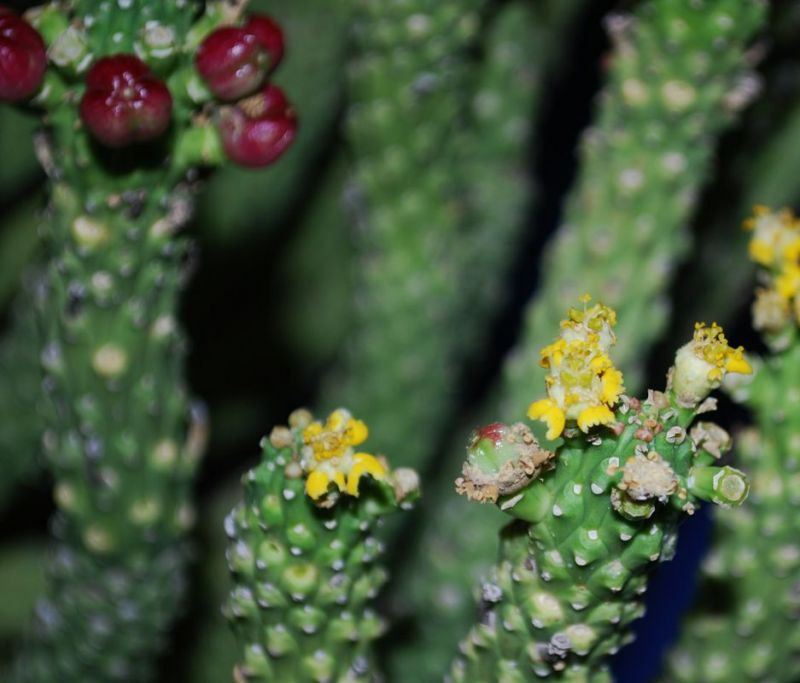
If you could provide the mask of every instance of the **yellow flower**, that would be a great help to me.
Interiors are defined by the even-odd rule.
[[[796,263],[785,263],[780,273],[774,280],[774,287],[778,294],[785,300],[789,302],[800,293],[800,264]]]
[[[797,252],[800,236],[800,228],[797,220],[791,211],[785,209],[779,212],[773,212],[763,206],[755,206],[754,215],[744,223],[745,229],[752,231],[753,235],[749,244],[749,252],[752,260],[763,266],[769,267],[775,265],[779,267],[784,258],[791,258],[792,251]]]
[[[758,328],[777,333],[789,320],[789,311],[800,311],[800,223],[790,210],[785,209],[780,212],[773,212],[765,207],[756,207],[754,217],[745,222],[745,228],[754,231],[749,246],[749,250],[752,260],[768,269],[767,287],[758,293],[761,301],[755,323]],[[780,305],[776,304],[778,296],[784,302]],[[769,310],[765,309],[764,303],[769,303]]]
[[[624,390],[622,373],[614,367],[607,351],[616,342],[612,327],[616,324],[616,312],[601,304],[587,307],[591,298],[587,295],[581,298],[583,309],[570,309],[567,318],[561,322],[560,338],[541,350],[541,365],[549,370],[545,382],[548,398],[536,401],[529,406],[527,414],[530,419],[543,421],[548,426],[547,439],[554,439],[561,435],[568,420],[574,420],[584,433],[594,426],[608,424],[614,421],[613,407]]]
[[[721,327],[715,323],[710,326],[697,322],[692,340],[677,351],[672,377],[672,386],[680,402],[686,405],[696,405],[708,395],[711,390],[718,387],[727,373],[752,374],[752,368],[744,355],[743,347],[731,348]]]
[[[331,413],[324,424],[319,421],[314,421],[307,425],[303,431],[304,448],[301,463],[307,475],[305,491],[315,502],[327,495],[333,485],[337,491],[357,497],[359,493],[359,484],[363,476],[369,475],[376,479],[384,479],[387,474],[386,468],[379,459],[370,454],[362,452],[354,453],[353,448],[367,440],[368,430],[364,422],[356,419],[345,409],[340,408]]]
[[[556,402],[551,399],[541,399],[531,404],[528,409],[527,414],[530,419],[543,421],[548,426],[548,430],[546,434],[547,439],[553,440],[559,437],[565,426],[565,412],[560,408]]]
[[[353,457],[352,465],[348,474],[346,492],[352,496],[358,496],[358,487],[361,477],[367,474],[376,479],[381,479],[385,477],[387,473],[386,469],[377,458],[370,454],[366,453],[356,453]]]
[[[324,425],[318,421],[311,422],[303,431],[304,442],[311,447],[317,460],[321,460],[340,457],[349,447],[359,445],[365,441],[368,435],[368,429],[362,421],[354,419],[346,409],[337,409],[329,415]]]

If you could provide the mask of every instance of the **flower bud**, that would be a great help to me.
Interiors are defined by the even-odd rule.
[[[745,357],[743,347],[734,348],[730,347],[722,329],[716,323],[709,326],[697,322],[692,340],[677,351],[674,365],[671,374],[671,387],[675,394],[679,404],[686,407],[695,407],[714,389],[718,388],[727,373],[752,374],[752,369]]]

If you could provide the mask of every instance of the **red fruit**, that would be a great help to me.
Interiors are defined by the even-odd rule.
[[[12,102],[24,101],[34,95],[41,85],[47,65],[46,47],[43,40],[37,31],[21,18],[5,7],[0,7],[0,100]]]
[[[226,26],[215,30],[200,45],[195,60],[196,68],[216,97],[227,101],[234,101],[253,93],[262,85],[267,75],[273,71],[283,57],[283,38],[281,28],[267,16],[253,15],[243,27]]]
[[[220,112],[219,128],[226,154],[233,161],[245,167],[262,167],[272,163],[285,152],[294,140],[298,124],[296,114],[281,89],[276,86],[269,84],[260,92],[232,106],[224,107]]]
[[[146,64],[136,56],[123,54],[101,59],[93,65],[86,77],[86,90],[80,105],[80,114],[84,123],[93,136],[107,146],[116,148],[151,140],[163,134],[169,127],[172,109],[172,98],[166,85],[150,71]]]
[[[281,28],[276,22],[266,15],[255,14],[250,16],[244,27],[245,31],[255,35],[261,45],[269,56],[270,60],[269,73],[273,72],[281,62],[284,54],[284,41],[283,32]]]

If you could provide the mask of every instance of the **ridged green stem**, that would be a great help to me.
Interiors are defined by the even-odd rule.
[[[725,195],[725,205],[708,218],[712,222],[698,241],[692,260],[699,265],[691,269],[686,279],[681,282],[677,295],[686,301],[686,306],[674,314],[676,326],[681,326],[692,320],[706,316],[711,311],[717,311],[717,319],[721,321],[734,314],[741,302],[746,300],[755,270],[752,264],[743,261],[742,256],[749,235],[741,228],[740,217],[749,213],[757,203],[774,206],[795,205],[800,197],[800,184],[796,181],[800,170],[800,157],[785,152],[800,145],[800,104],[796,104],[777,132],[739,163],[746,163],[739,175],[741,194],[731,203],[729,193]],[[702,290],[704,296],[696,297],[691,294]]]
[[[499,391],[503,418],[520,419],[545,374],[538,364],[538,350],[546,343],[567,302],[586,292],[620,310],[619,361],[629,390],[639,389],[642,353],[662,332],[670,272],[686,247],[685,226],[708,170],[716,139],[747,99],[743,85],[749,83],[747,46],[764,22],[764,8],[760,3],[715,1],[699,3],[668,0],[644,3],[633,17],[613,19],[616,46],[610,61],[609,82],[598,103],[598,124],[587,132],[579,160],[580,176],[568,202],[565,218],[542,262],[542,282],[527,311],[523,334],[505,368],[505,379]],[[452,478],[458,467],[454,459],[422,504],[433,502],[419,547],[419,556],[429,558],[435,574],[422,576],[415,590],[419,604],[437,604],[437,613],[453,615],[443,633],[452,633],[471,613],[470,587],[495,555],[497,517],[452,496]],[[676,93],[694,95],[675,101]],[[727,15],[733,22],[718,22]]]
[[[691,259],[676,282],[674,297],[677,304],[672,315],[671,327],[677,329],[713,315],[723,325],[738,313],[742,302],[749,299],[754,267],[742,259],[748,235],[741,227],[741,220],[758,204],[773,206],[795,206],[800,198],[800,186],[796,180],[800,171],[800,157],[785,152],[800,144],[800,85],[794,77],[800,67],[800,55],[795,38],[800,27],[800,8],[792,3],[776,2],[771,10],[765,63],[762,68],[763,91],[758,101],[746,115],[728,150],[723,149],[719,159],[717,177],[705,194],[702,211],[695,217],[696,237]],[[704,292],[703,297],[696,297],[695,292]]]
[[[460,167],[465,188],[462,196],[466,226],[458,249],[462,259],[460,271],[464,276],[461,300],[460,351],[467,356],[484,346],[498,313],[503,311],[507,301],[511,270],[536,194],[531,171],[534,135],[542,112],[546,85],[562,55],[560,41],[568,36],[576,18],[585,5],[583,0],[542,3],[513,0],[499,3],[487,20],[481,41],[482,59],[474,79],[467,113],[469,120],[460,137]]]
[[[284,265],[291,275],[288,288],[292,294],[286,301],[286,324],[282,326],[293,349],[308,364],[316,366],[332,357],[336,348],[336,341],[347,337],[347,323],[340,314],[348,305],[348,289],[339,279],[339,286],[330,286],[337,277],[336,272],[347,253],[346,235],[348,227],[340,205],[342,181],[346,174],[344,164],[337,163],[327,176],[307,216],[297,228],[298,241],[296,250]],[[224,556],[227,541],[223,528],[223,520],[241,496],[240,476],[229,476],[223,484],[210,493],[205,504],[198,505],[199,515],[198,523],[205,541],[202,566],[203,570],[198,592],[203,598],[197,630],[185,667],[180,670],[191,683],[217,683],[230,673],[239,654],[237,644],[229,626],[219,615],[219,608],[229,589],[229,578]],[[312,301],[316,304],[314,308],[299,305],[299,301]],[[214,436],[219,439],[219,419],[215,424]]]
[[[69,22],[85,31],[86,57],[49,70],[39,103],[45,110],[46,137],[37,139],[37,152],[49,176],[50,196],[42,226],[47,262],[45,276],[35,295],[44,377],[44,448],[53,477],[57,512],[51,527],[56,540],[49,568],[50,588],[35,610],[33,631],[17,662],[12,679],[20,683],[146,681],[152,678],[156,656],[165,645],[166,633],[184,593],[185,535],[194,522],[189,489],[204,444],[205,425],[202,411],[191,411],[183,380],[184,341],[176,318],[188,241],[175,235],[191,214],[191,187],[185,180],[192,165],[219,160],[209,155],[210,128],[192,118],[197,105],[185,83],[193,77],[193,46],[187,38],[199,8],[181,0],[116,3],[78,1],[49,7],[39,19],[46,39],[58,41]],[[77,105],[84,87],[81,68],[109,53],[134,52],[155,24],[171,30],[175,41],[172,55],[152,66],[168,80],[173,100],[172,128],[163,140],[118,151],[98,147],[80,124]],[[196,26],[213,27],[215,4]]]
[[[457,249],[461,219],[454,195],[459,187],[456,151],[451,147],[463,115],[469,68],[467,51],[479,26],[477,12],[482,0],[354,0],[354,56],[348,69],[350,105],[345,126],[355,159],[354,187],[349,197],[356,223],[356,246],[360,262],[356,276],[354,325],[345,360],[328,385],[322,404],[348,403],[372,425],[379,451],[402,454],[406,464],[415,466],[425,462],[440,424],[452,404],[455,370],[453,353],[459,335],[452,318],[459,297]],[[414,400],[397,401],[403,395]]]
[[[690,240],[685,230],[700,189],[708,174],[717,138],[752,96],[754,84],[747,48],[766,20],[766,4],[760,0],[651,0],[630,16],[616,16],[608,22],[615,45],[608,84],[599,99],[597,122],[585,134],[580,157],[580,178],[569,199],[562,224],[543,257],[543,275],[534,299],[527,309],[523,334],[506,367],[502,395],[504,416],[520,417],[530,400],[531,387],[540,386],[543,375],[536,355],[564,309],[586,291],[618,311],[620,318],[618,361],[630,387],[639,386],[643,350],[663,331],[669,309],[665,295],[675,264],[684,256]]]
[[[224,607],[244,651],[233,675],[236,682],[280,682],[353,683],[377,680],[370,645],[384,630],[384,624],[371,605],[387,576],[379,561],[383,544],[372,535],[380,517],[405,505],[403,495],[399,495],[388,480],[361,481],[358,497],[342,495],[331,506],[316,505],[306,493],[301,463],[304,448],[302,424],[291,429],[279,428],[263,441],[263,461],[243,477],[244,499],[226,520],[226,530],[231,540],[227,558],[236,583]]]
[[[679,407],[675,394],[652,392],[644,402],[624,400],[615,417],[618,430],[601,429],[589,436],[576,431],[555,452],[553,468],[538,475],[519,493],[501,498],[498,504],[519,521],[503,530],[499,565],[481,587],[480,618],[462,644],[449,678],[454,682],[490,681],[520,683],[545,679],[597,683],[610,681],[607,659],[632,638],[629,624],[643,613],[642,594],[646,589],[648,571],[659,561],[672,559],[680,514],[693,512],[699,498],[730,505],[743,502],[748,486],[740,471],[713,466],[715,459],[689,431],[696,414],[705,410]]]
[[[675,650],[669,655],[667,680],[674,682],[770,681],[789,683],[800,678],[800,627],[796,624],[800,610],[800,549],[797,544],[800,527],[795,511],[800,499],[800,476],[797,472],[800,460],[800,340],[795,339],[789,349],[764,359],[753,382],[744,387],[745,403],[754,412],[757,428],[744,432],[737,440],[737,459],[752,477],[753,485],[750,500],[744,508],[715,516],[716,529],[710,552],[703,565],[703,578],[698,588],[696,606],[685,621]]]
[[[465,294],[462,303],[466,310],[459,325],[462,351],[469,353],[486,341],[487,327],[504,300],[508,268],[524,226],[523,216],[536,199],[528,169],[533,151],[533,136],[543,108],[546,85],[569,43],[576,18],[586,4],[581,0],[540,5],[514,1],[501,6],[488,28],[483,47],[483,62],[476,78],[471,104],[471,124],[462,134],[465,179],[471,189],[467,196],[470,236],[462,250]],[[410,556],[401,558],[402,565],[414,569],[403,573],[389,590],[392,607],[400,618],[412,618],[412,630],[393,646],[387,665],[393,681],[438,681],[451,658],[454,646],[473,618],[474,606],[469,590],[483,570],[488,570],[497,552],[494,532],[487,539],[462,522],[464,514],[480,518],[479,523],[491,528],[491,510],[476,510],[452,494],[452,472],[447,469],[419,503],[426,514],[435,510],[435,529],[447,528],[447,537],[436,535],[434,541],[425,525],[421,532],[421,542]],[[462,565],[465,557],[476,558],[465,571]]]

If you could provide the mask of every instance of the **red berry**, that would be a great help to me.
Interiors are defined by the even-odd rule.
[[[269,73],[273,72],[281,62],[284,54],[284,41],[283,32],[280,26],[268,16],[259,14],[255,14],[250,16],[244,27],[245,30],[256,36],[260,44],[269,56],[270,60]]]
[[[224,107],[220,114],[219,128],[226,153],[231,160],[245,167],[261,167],[271,164],[286,151],[295,138],[298,123],[296,115],[281,89],[276,86],[269,84],[260,92],[232,106]]]
[[[136,56],[122,54],[101,59],[93,65],[86,77],[86,91],[80,104],[80,114],[84,123],[94,137],[109,147],[122,147],[137,142],[149,141],[163,134],[169,127],[172,109],[172,98],[166,85],[150,71],[146,64]]]
[[[262,85],[267,75],[273,71],[283,57],[283,37],[280,27],[266,16],[253,15],[244,27],[225,26],[215,30],[200,45],[195,60],[196,68],[216,97],[227,101],[234,101],[253,93]]]
[[[195,61],[197,69],[213,93],[219,98],[225,100],[235,100],[252,93],[259,87],[265,78],[268,56],[262,48],[254,35],[246,32],[242,28],[227,26],[216,30],[205,39],[198,50]]]
[[[45,44],[38,32],[21,18],[5,7],[0,7],[0,100],[14,102],[24,101],[34,95],[41,85],[47,65],[47,60]]]

